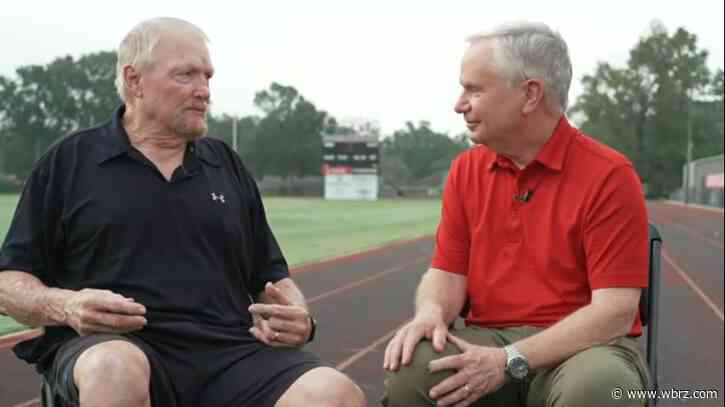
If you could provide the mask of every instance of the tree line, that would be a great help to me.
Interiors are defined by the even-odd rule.
[[[582,82],[584,90],[568,113],[574,117],[583,115],[582,130],[595,136],[607,144],[626,154],[632,161],[646,186],[650,196],[665,196],[679,187],[682,181],[682,168],[687,158],[688,132],[692,141],[692,159],[723,154],[723,69],[711,73],[706,64],[708,52],[697,45],[697,36],[682,28],[670,33],[661,22],[653,21],[647,34],[643,35],[630,51],[626,66],[619,68],[600,61],[594,73],[583,76]]]
[[[707,51],[698,47],[696,36],[681,28],[670,34],[660,22],[653,22],[648,33],[642,36],[631,50],[626,66],[619,68],[605,62],[599,63],[594,73],[585,75],[582,80],[584,90],[568,113],[583,130],[626,154],[632,160],[652,196],[665,195],[679,186],[685,156],[688,130],[692,136],[693,159],[723,153],[723,70],[711,73],[706,66]],[[120,102],[114,86],[116,56],[114,52],[102,51],[81,56],[77,60],[70,56],[57,58],[45,65],[29,65],[18,68],[13,77],[0,76],[0,191],[4,182],[18,184],[28,175],[34,162],[50,145],[71,132],[108,120],[113,110]],[[237,150],[257,180],[271,174],[286,178],[321,174],[321,137],[326,134],[345,134],[356,130],[340,124],[331,114],[318,108],[292,86],[272,82],[268,88],[255,92],[254,103],[260,114],[241,116],[209,114],[209,136],[221,138],[232,146],[233,126],[237,128]],[[382,136],[381,171],[384,182],[390,186],[435,184],[435,175],[446,171],[452,158],[469,146],[466,136],[435,132],[427,121],[409,122],[402,128],[384,136],[371,122],[366,130]]]
[[[31,65],[18,68],[13,78],[0,76],[0,191],[19,188],[32,169],[33,164],[49,146],[70,133],[109,120],[113,110],[121,103],[114,87],[116,52],[103,51],[82,56],[76,60],[69,56],[60,57],[45,65]],[[333,116],[317,107],[292,86],[274,83],[267,88],[255,93],[254,104],[261,114],[244,116],[234,116],[227,114],[210,114],[208,120],[209,136],[222,139],[231,145],[234,125],[237,133],[237,149],[246,165],[258,180],[269,174],[285,178],[320,175],[322,160],[321,154],[322,136],[326,134],[348,134],[356,130],[339,124]],[[402,184],[409,185],[423,182],[435,172],[446,168],[453,157],[468,146],[464,138],[450,139],[447,134],[432,130],[428,121],[416,124],[408,123],[404,129],[396,131],[382,142],[381,163],[384,181],[394,187]],[[380,135],[380,129],[368,122],[366,131]]]

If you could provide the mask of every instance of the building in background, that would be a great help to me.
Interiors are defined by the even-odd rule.
[[[689,190],[687,196],[690,203],[719,207],[724,207],[724,157],[722,154],[716,156],[708,157],[692,161],[688,169],[686,164],[683,168],[683,189],[687,186]],[[683,199],[685,195],[683,191]],[[689,174],[689,181],[687,178]]]

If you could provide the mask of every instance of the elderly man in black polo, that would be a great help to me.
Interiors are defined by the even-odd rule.
[[[118,49],[117,89],[124,103],[108,123],[72,134],[55,145],[39,160],[27,182],[0,255],[0,311],[26,324],[45,327],[44,336],[18,344],[14,352],[42,372],[60,402],[66,405],[97,406],[365,406],[362,391],[342,373],[322,365],[316,356],[299,349],[314,336],[314,325],[303,296],[289,276],[287,264],[268,225],[259,192],[237,155],[224,142],[204,137],[210,97],[209,83],[214,72],[203,31],[186,21],[161,17],[137,25],[123,40]]]

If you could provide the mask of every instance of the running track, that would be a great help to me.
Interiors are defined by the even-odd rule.
[[[382,361],[385,344],[397,328],[412,316],[414,288],[428,264],[433,243],[431,237],[416,240],[326,262],[298,268],[292,274],[302,288],[319,322],[317,341],[310,346],[323,360],[348,374],[358,383],[367,395],[370,406],[377,406],[382,390]],[[663,203],[649,203],[650,219],[658,225],[665,241],[662,262],[662,290],[660,299],[661,321],[659,353],[660,373],[660,388],[683,390],[718,390],[717,400],[661,400],[658,406],[723,406],[723,342],[723,213]],[[38,380],[32,369],[15,359],[10,350],[0,345],[0,407],[21,407],[38,406]]]

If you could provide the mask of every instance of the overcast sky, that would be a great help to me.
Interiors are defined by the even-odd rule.
[[[72,1],[11,0],[5,3],[0,11],[0,75],[10,76],[18,66],[29,64],[46,64],[56,57],[67,54],[76,56],[101,50],[113,50],[128,30],[139,21],[158,16],[172,16],[186,19],[200,26],[210,36],[212,59],[217,71],[212,82],[213,111],[244,115],[258,113],[252,103],[255,92],[265,88],[273,81],[294,86],[319,108],[342,120],[360,118],[376,120],[386,134],[402,127],[406,121],[429,120],[435,130],[456,134],[465,130],[461,119],[452,110],[459,91],[458,78],[460,57],[465,49],[464,37],[509,20],[532,20],[545,22],[561,33],[569,44],[574,70],[570,101],[582,91],[579,83],[582,75],[592,73],[598,60],[624,66],[629,51],[655,18],[661,20],[670,32],[681,26],[697,35],[700,47],[710,51],[708,66],[713,70],[723,67],[723,0],[656,1],[644,0],[575,1],[555,0],[473,1],[319,0],[277,1],[184,1],[180,0]]]

